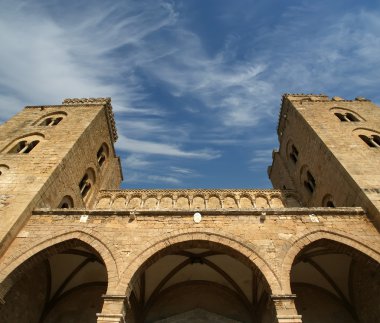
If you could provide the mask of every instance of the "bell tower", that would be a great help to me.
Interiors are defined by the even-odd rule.
[[[361,206],[366,210],[379,229],[380,225],[380,108],[365,98],[358,97],[354,100],[347,100],[337,97],[330,99],[324,95],[284,94],[282,101],[279,123],[277,132],[280,144],[279,152],[273,152],[273,162],[268,172],[274,187],[282,189],[287,188],[297,190],[304,206],[313,206],[342,207]]]
[[[113,143],[115,143],[117,136],[110,98],[100,98],[98,99],[65,99],[61,105],[47,106],[27,106],[18,114],[0,126],[0,214],[1,218],[0,229],[0,255],[6,248],[19,232],[30,216],[34,207],[45,208],[82,208],[91,207],[95,196],[100,189],[113,189],[118,187],[122,179],[121,169],[119,159],[115,154]]]

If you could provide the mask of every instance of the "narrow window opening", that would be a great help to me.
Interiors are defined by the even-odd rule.
[[[335,206],[333,202],[329,200],[328,202],[327,200],[326,206],[331,208],[335,208]]]
[[[86,174],[82,179],[79,185],[80,191],[83,198],[86,196],[89,191],[91,187],[91,183],[90,183],[88,175]]]
[[[337,116],[341,122],[347,122],[347,120],[345,116],[343,114],[339,113],[335,113],[335,116]]]
[[[372,139],[364,135],[359,135],[359,136],[369,147],[374,148],[372,147],[377,147],[374,141],[370,140]]]
[[[351,113],[346,113],[346,117],[349,121],[353,122],[357,122],[360,120]]]
[[[308,170],[307,173],[307,178],[304,182],[304,185],[310,193],[312,193],[314,192],[316,187],[316,183],[314,178]]]
[[[33,141],[27,145],[27,148],[22,151],[24,154],[25,152],[25,154],[30,152],[39,142],[40,141],[36,140],[34,141]]]
[[[47,118],[43,120],[40,124],[42,126],[49,126],[50,124],[53,120],[52,118]]]
[[[373,135],[372,137],[372,141],[378,146],[380,147],[380,136],[378,135]]]
[[[298,159],[298,155],[299,153],[295,146],[293,144],[291,147],[290,157],[291,159],[294,163],[297,163]]]
[[[27,141],[24,140],[19,142],[8,152],[11,153],[16,154],[22,152],[25,148],[27,145]]]
[[[64,117],[58,117],[54,118],[50,117],[45,119],[40,123],[40,126],[54,126],[60,123],[63,118]]]
[[[56,117],[51,125],[54,126],[60,123],[63,118],[62,117],[58,117],[57,119]]]
[[[58,208],[67,209],[69,209],[74,207],[73,198],[72,200],[71,196],[67,195],[65,196],[64,196],[59,205]]]
[[[100,167],[102,167],[102,166],[104,163],[106,159],[105,153],[103,147],[101,147],[97,153],[97,160]]]

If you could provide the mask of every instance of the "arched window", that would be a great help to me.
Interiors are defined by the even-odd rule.
[[[47,118],[43,120],[40,124],[42,126],[47,126],[51,124],[53,119],[51,118]]]
[[[97,161],[99,166],[102,167],[106,161],[108,156],[108,147],[104,142],[99,149],[97,153]]]
[[[43,126],[54,126],[60,123],[60,122],[63,118],[64,117],[59,117],[53,118],[55,117],[50,117],[45,119],[38,125]]]
[[[322,200],[322,206],[327,207],[334,208],[336,207],[335,204],[334,200],[332,196],[333,195],[327,194],[326,194]]]
[[[79,188],[82,198],[84,198],[88,197],[91,190],[95,182],[95,171],[94,173],[93,169],[89,168],[84,175],[79,183]]]
[[[103,147],[102,147],[98,150],[97,155],[97,160],[100,167],[102,167],[102,166],[104,163],[106,159],[105,153],[103,149]]]
[[[312,193],[314,192],[316,187],[316,183],[314,178],[310,172],[308,170],[306,173],[306,178],[304,182],[304,185],[309,192]]]
[[[360,120],[353,114],[349,112],[344,114],[340,113],[334,113],[336,114],[334,115],[338,117],[340,121],[345,122],[359,122]]]
[[[333,202],[334,201],[328,201],[326,204],[327,207],[335,208],[335,206]]]
[[[39,142],[39,140],[34,140],[29,142],[26,140],[22,140],[18,142],[14,145],[12,149],[9,150],[8,153],[13,154],[19,154],[24,153],[26,154],[33,150],[37,145]]]
[[[335,116],[337,116],[339,120],[343,122],[347,122],[348,121],[345,116],[341,113],[335,113]]]
[[[79,186],[82,198],[83,197],[85,197],[91,188],[91,183],[87,174],[85,174],[80,183]]]
[[[380,136],[378,135],[369,135],[369,136],[361,134],[361,135],[358,136],[370,147],[373,148],[380,148]]]
[[[74,207],[74,203],[72,198],[70,198],[72,197],[67,195],[65,196],[64,196],[60,203],[58,207],[59,208],[67,209],[72,208]]]
[[[297,148],[293,145],[292,144],[290,153],[289,155],[291,159],[294,163],[297,163],[298,159],[299,152],[298,152]]]
[[[359,122],[365,120],[355,112],[345,108],[337,107],[333,107],[335,108],[330,109],[338,119],[342,122]]]
[[[50,126],[55,126],[59,124],[67,115],[67,113],[63,111],[56,111],[43,116],[34,123],[34,125],[52,127]]]
[[[345,115],[348,120],[352,122],[359,122],[359,120],[356,116],[351,113],[346,113],[346,115]]]

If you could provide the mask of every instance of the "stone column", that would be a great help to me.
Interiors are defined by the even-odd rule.
[[[295,305],[294,300],[297,296],[294,294],[288,294],[284,295],[271,295],[271,299],[272,299],[275,307],[277,320],[278,323],[302,323],[302,316],[298,314]]]
[[[101,313],[97,313],[97,323],[127,323],[126,316],[127,308],[126,304],[128,299],[126,295],[103,295],[104,302],[103,307]],[[128,320],[129,323],[134,321]]]

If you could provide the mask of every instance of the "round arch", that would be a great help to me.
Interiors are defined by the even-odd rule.
[[[339,243],[341,245],[352,248],[352,249],[360,252],[380,264],[380,253],[374,248],[369,247],[362,243],[352,238],[347,236],[343,233],[338,231],[334,232],[325,230],[316,230],[293,238],[283,250],[283,260],[281,268],[282,276],[281,283],[285,293],[291,294],[290,277],[291,270],[295,259],[297,256],[304,248],[313,243],[322,240],[326,240]]]
[[[49,117],[66,117],[68,116],[67,112],[63,111],[52,111],[54,112],[47,113],[40,117],[34,122],[32,124],[33,126],[40,125],[41,121]]]
[[[107,271],[108,281],[108,286],[107,290],[113,290],[117,284],[118,276],[118,270],[115,259],[110,250],[98,239],[92,235],[83,231],[75,231],[73,232],[68,232],[50,239],[45,240],[27,249],[20,250],[19,256],[13,259],[13,261],[7,264],[2,269],[0,266],[0,298],[3,299],[14,283],[14,278],[19,276],[29,269],[34,262],[38,262],[69,247],[75,246],[77,244],[84,244],[96,252],[104,263]]]
[[[281,283],[279,278],[275,272],[271,267],[259,253],[253,245],[231,236],[212,231],[181,230],[161,236],[160,239],[156,239],[148,243],[144,246],[143,251],[136,256],[124,272],[120,276],[120,281],[117,290],[120,294],[126,294],[128,297],[132,291],[134,282],[139,272],[143,270],[152,263],[156,261],[156,258],[164,256],[177,247],[182,244],[202,243],[223,248],[240,257],[243,262],[256,270],[261,276],[270,294],[277,294],[281,293]]]

